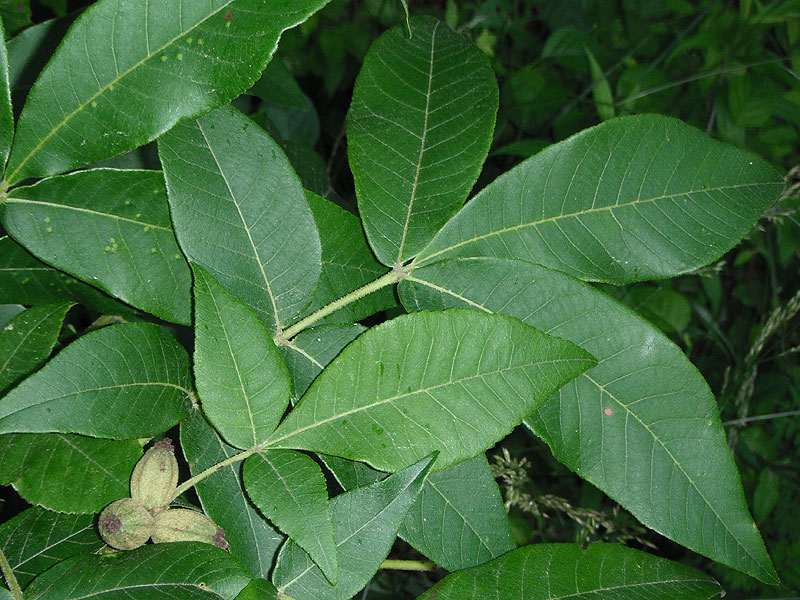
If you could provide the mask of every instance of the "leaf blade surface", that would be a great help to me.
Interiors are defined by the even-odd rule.
[[[485,188],[447,224],[416,260],[418,266],[453,257],[483,256],[526,260],[571,274],[580,279],[619,284],[648,279],[670,277],[702,267],[732,248],[777,198],[783,185],[779,174],[764,160],[716,141],[680,121],[657,115],[641,115],[610,120],[549,147],[507,172]]]
[[[597,357],[599,364],[557,392],[524,422],[548,444],[557,459],[620,503],[647,526],[696,551],[766,581],[775,581],[775,572],[747,508],[739,477],[724,435],[712,393],[703,378],[678,347],[652,325],[608,296],[569,276],[530,263],[500,259],[479,258],[448,261],[417,270],[400,287],[401,300],[408,309],[438,309],[465,305],[477,310],[509,313],[551,334],[573,341]]]
[[[366,462],[381,470],[395,471],[419,459],[421,454],[440,451],[439,468],[464,460],[487,448],[506,434],[554,391],[594,363],[591,357],[568,342],[548,337],[516,320],[459,310],[439,313],[420,313],[400,317],[373,328],[358,338],[320,375],[294,410],[266,442],[266,446],[311,450]],[[481,421],[480,430],[472,424]]]
[[[377,40],[367,54],[355,85],[347,126],[349,160],[354,176],[360,212],[368,239],[379,260],[386,265],[401,263],[414,256],[461,205],[477,178],[491,141],[498,101],[497,83],[486,56],[472,44],[442,23],[429,18],[414,18],[409,25],[413,33],[410,37],[402,26],[396,26]]]

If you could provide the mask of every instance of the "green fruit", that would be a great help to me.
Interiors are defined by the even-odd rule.
[[[144,544],[150,537],[153,531],[154,519],[148,510],[138,502],[130,497],[113,502],[100,513],[98,525],[100,534],[103,539],[108,545],[120,550],[132,550]]]
[[[225,533],[223,529],[219,527],[208,517],[200,512],[187,509],[174,508],[159,512],[155,517],[152,538],[154,543],[158,543],[182,541],[198,541],[214,545],[225,550],[229,550],[229,545],[224,537]]]
[[[178,465],[170,438],[164,438],[147,451],[136,465],[132,474],[130,483],[131,497],[148,509],[157,511],[168,505],[171,501],[177,487],[178,477]]]

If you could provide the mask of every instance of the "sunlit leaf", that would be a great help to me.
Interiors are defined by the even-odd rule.
[[[216,0],[183,3],[178,11],[171,0],[102,0],[89,7],[76,21],[30,93],[19,122],[7,178],[11,183],[33,176],[51,175],[132,149],[156,138],[182,119],[191,118],[227,102],[254,83],[272,55],[282,31],[302,22],[326,4],[328,0],[301,0],[270,2],[259,0]]]
[[[267,446],[310,450],[366,462],[381,470],[396,471],[435,450],[441,452],[437,469],[472,457],[505,436],[553,392],[595,363],[590,355],[568,342],[545,335],[516,319],[461,310],[444,312],[405,315],[375,327],[358,338],[317,378],[299,404],[266,442]]]
[[[641,115],[610,120],[549,147],[498,178],[467,204],[420,254],[416,263],[420,265],[453,257],[484,256],[527,260],[571,274],[581,279],[619,283],[674,276],[707,265],[735,245],[779,195],[784,184],[774,167],[753,155],[714,140],[681,121],[658,115]]]
[[[479,174],[491,142],[498,102],[497,84],[487,58],[474,44],[454,32],[445,24],[429,18],[413,18],[410,23],[411,37],[402,26],[396,26],[372,44],[357,79],[348,116],[348,156],[355,180],[359,209],[369,241],[379,260],[386,265],[401,263],[417,254],[436,232],[462,205]]]
[[[24,381],[0,401],[0,433],[31,432],[62,432],[112,438],[150,437],[169,428],[185,415],[189,407],[189,366],[187,353],[176,341],[157,326],[149,324],[119,324],[83,336],[63,350],[39,371]]]

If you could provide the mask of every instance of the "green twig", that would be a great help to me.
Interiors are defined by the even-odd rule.
[[[242,461],[258,451],[256,447],[232,456],[214,465],[185,481],[177,487],[172,499],[173,500],[205,478],[234,463]]]
[[[0,551],[0,569],[10,589],[10,591],[15,600],[23,600],[23,594],[18,582],[14,574],[10,564],[1,548]]]
[[[402,270],[394,269],[377,279],[361,287],[334,301],[313,313],[282,332],[280,339],[276,339],[276,344],[280,345],[286,341],[291,339],[305,329],[328,315],[361,298],[384,287],[400,281],[405,275]]]
[[[431,571],[436,569],[437,565],[431,561],[407,560],[386,559],[381,563],[380,568],[383,569],[401,570],[410,571]]]
[[[800,410],[796,410],[794,411],[790,411],[753,416],[741,418],[723,422],[722,426],[740,425],[756,421],[769,420],[777,418],[796,416],[800,416]]]

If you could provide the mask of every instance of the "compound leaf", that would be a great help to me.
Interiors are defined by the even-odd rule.
[[[142,455],[141,445],[135,440],[114,440],[93,438],[69,434],[9,434],[0,436],[0,449],[3,459],[0,469],[0,483],[13,486],[19,495],[31,504],[36,504],[55,511],[69,513],[96,513],[112,501],[128,495],[130,477],[136,463]]]
[[[94,515],[68,514],[49,511],[37,506],[27,509],[0,525],[0,549],[6,557],[21,587],[25,587],[33,578],[58,562],[79,554],[87,554],[100,549],[105,545],[96,532]]]
[[[231,107],[223,107],[195,121],[182,123],[159,139],[159,155],[164,169],[175,230],[180,245],[190,262],[200,265],[228,290],[255,311],[270,330],[278,330],[310,304],[321,271],[319,235],[301,185],[280,147],[255,123]]]
[[[417,600],[461,600],[465,598],[515,598],[521,600],[560,600],[564,599],[623,600],[671,600],[678,597],[684,600],[706,600],[722,596],[724,592],[712,578],[679,563],[674,562],[620,545],[597,543],[584,550],[574,544],[542,544],[526,546],[508,553],[483,565],[451,574],[420,596]]]
[[[196,384],[204,412],[227,442],[240,448],[251,448],[265,439],[275,428],[289,403],[291,392],[291,384],[286,366],[268,330],[251,309],[242,304],[201,267],[194,266],[195,332],[194,372]]]
[[[190,379],[188,357],[184,349],[158,326],[142,323],[113,325],[83,336],[64,349],[39,371],[27,379],[0,400],[0,433],[41,432],[76,433],[98,437],[119,438],[151,437],[168,429],[184,416],[189,408]]]
[[[285,539],[258,511],[245,493],[241,473],[241,463],[236,462],[216,472],[194,485],[204,511],[214,522],[225,530],[225,539],[230,545],[232,554],[248,571],[252,577],[268,578],[280,546]],[[193,476],[241,452],[225,442],[206,421],[200,411],[193,411],[180,424],[181,446]]]
[[[127,303],[166,320],[189,325],[191,317],[190,271],[178,247],[170,222],[169,207],[162,173],[154,171],[94,169],[47,179],[32,186],[13,189],[0,208],[0,219],[8,232],[41,260],[103,290]]]
[[[339,574],[336,586],[331,585],[307,554],[290,539],[280,552],[272,579],[280,592],[292,597],[319,600],[348,600],[369,582],[390,550],[398,529],[409,508],[417,497],[435,457],[430,456],[372,485],[342,494],[332,499],[330,504],[339,566]]]
[[[356,82],[347,124],[348,154],[354,177],[360,212],[368,239],[379,260],[386,265],[404,262],[418,252],[463,203],[479,174],[491,142],[498,102],[498,87],[487,57],[473,44],[441,22],[428,18],[413,18],[410,24],[413,35],[409,36],[402,26],[396,26],[378,39],[367,54]]]
[[[400,287],[401,298],[406,308],[430,310],[461,306],[513,315],[548,333],[574,342],[597,357],[599,364],[559,391],[525,421],[550,446],[556,458],[621,504],[647,526],[689,548],[767,582],[777,582],[775,572],[747,508],[739,476],[728,446],[714,398],[704,379],[676,345],[651,324],[605,294],[567,275],[522,261],[480,258],[452,260],[418,269]]]
[[[527,260],[588,280],[620,284],[690,272],[718,258],[738,242],[782,192],[783,180],[771,165],[753,155],[714,140],[679,120],[657,115],[640,115],[609,120],[550,146],[497,179],[465,206],[420,254],[415,263],[419,265],[454,257],[483,256]]]
[[[55,345],[65,316],[71,305],[66,303],[58,303],[29,308],[16,316],[0,331],[0,396],[4,393],[9,387],[34,370],[46,361]]]
[[[310,450],[366,462],[383,471],[395,471],[418,460],[427,453],[439,451],[438,469],[474,456],[506,435],[557,389],[596,363],[592,357],[571,343],[545,335],[516,319],[462,310],[405,315],[370,329],[353,342],[315,381],[301,401],[267,441],[267,446]]]
[[[325,478],[319,465],[311,458],[302,453],[284,450],[268,450],[248,458],[243,467],[243,472],[247,493],[263,514],[295,543],[307,553],[324,574],[331,584],[335,586],[338,573],[337,557]]]
[[[231,554],[212,545],[198,542],[177,542],[147,545],[134,550],[107,556],[86,555],[74,557],[58,564],[35,579],[25,592],[26,599],[35,600],[54,598],[62,600],[76,600],[93,597],[123,598],[134,596],[139,600],[160,600],[170,598],[185,600],[232,600],[250,581]]]
[[[29,177],[54,174],[130,150],[156,138],[182,119],[191,118],[228,102],[255,82],[271,56],[283,31],[300,23],[326,4],[328,0],[281,0],[273,3],[260,0],[210,0],[206,2],[187,2],[175,7],[173,0],[102,0],[85,11],[75,22],[31,91],[18,123],[18,130],[9,164],[7,179],[9,184]]]

